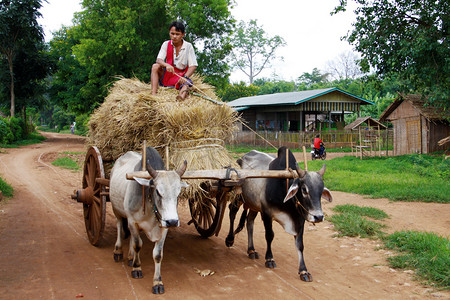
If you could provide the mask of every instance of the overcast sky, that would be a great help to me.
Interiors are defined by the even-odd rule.
[[[329,16],[335,6],[339,4],[339,0],[237,0],[237,5],[231,12],[238,21],[242,20],[247,22],[251,19],[257,19],[258,23],[269,36],[280,35],[288,44],[278,50],[277,55],[284,57],[284,61],[274,61],[271,69],[265,71],[256,78],[277,76],[278,79],[294,80],[305,72],[310,72],[315,68],[325,71],[327,62],[335,59],[339,54],[352,50],[351,46],[345,41],[340,40],[351,28],[351,24],[355,19],[353,12],[352,1],[349,1],[350,8],[347,12]],[[48,0],[48,4],[44,2],[41,11],[43,18],[39,19],[46,35],[46,41],[51,40],[51,33],[59,29],[63,25],[71,25],[74,12],[81,10],[80,0]],[[241,80],[248,81],[247,77],[239,70],[232,73],[231,80],[235,82]]]

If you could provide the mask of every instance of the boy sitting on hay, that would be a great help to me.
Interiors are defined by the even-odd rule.
[[[179,95],[177,96],[177,100],[183,100],[187,97],[189,87],[193,85],[192,81],[189,77],[194,73],[198,65],[192,44],[183,40],[185,33],[185,27],[181,22],[175,21],[170,24],[169,29],[170,40],[163,43],[157,57],[156,63],[152,67],[151,80],[152,92],[153,96],[157,94],[158,86],[173,87],[179,90]]]

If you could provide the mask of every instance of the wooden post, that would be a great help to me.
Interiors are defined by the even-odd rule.
[[[378,125],[378,134],[377,139],[378,137],[379,154],[380,158],[382,156],[381,153],[381,136],[380,125]]]
[[[359,147],[360,153],[360,159],[362,159],[362,145],[361,130],[359,126],[358,129],[359,139],[359,143],[360,149]]]
[[[306,171],[308,170],[307,165],[307,161],[306,148],[307,147],[303,146],[303,150],[304,162],[305,171]]]
[[[166,170],[169,170],[170,165],[169,154],[169,147],[167,144],[165,147],[166,166]]]

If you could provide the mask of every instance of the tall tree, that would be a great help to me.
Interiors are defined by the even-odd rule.
[[[324,73],[322,74],[320,70],[316,68],[314,68],[311,73],[305,72],[297,79],[298,83],[306,87],[307,88],[311,88],[313,85],[324,84],[328,82],[327,78],[329,75],[328,73]]]
[[[249,79],[250,84],[252,84],[255,77],[259,75],[265,68],[269,68],[271,60],[275,59],[276,57],[275,53],[278,48],[286,45],[286,44],[283,38],[277,35],[269,37],[262,28],[257,24],[257,20],[251,20],[246,24],[243,20],[238,24],[237,28],[232,37],[233,53],[232,51],[233,66],[242,71]]]
[[[428,98],[431,103],[442,108],[444,112],[450,108],[450,58],[449,36],[450,32],[450,2],[446,0],[428,0],[418,1],[396,0],[389,1],[383,0],[368,1],[364,0],[353,0],[359,5],[355,11],[357,18],[353,29],[345,38],[354,45],[357,51],[361,53],[363,60],[375,68],[380,76],[394,75],[402,82],[401,91],[420,93]],[[336,8],[335,13],[346,9],[347,0],[340,0],[341,5]]]
[[[327,71],[334,80],[342,80],[355,79],[365,74],[363,73],[359,64],[360,59],[356,53],[350,51],[344,52],[340,54],[334,59],[327,62]]]
[[[43,41],[43,31],[36,19],[42,15],[38,12],[41,7],[41,0],[6,0],[0,2],[0,59],[7,61],[10,78],[9,85],[11,106],[10,111],[11,116],[15,116],[15,78],[14,61],[18,52],[26,53],[25,49],[29,49]]]

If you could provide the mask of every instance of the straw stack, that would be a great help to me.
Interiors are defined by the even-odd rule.
[[[152,95],[151,86],[136,79],[121,78],[112,86],[104,103],[92,114],[89,124],[88,146],[94,145],[98,147],[104,160],[115,160],[128,151],[134,151],[141,152],[143,141],[157,149],[166,162],[164,146],[169,146],[169,156],[170,168],[177,169],[186,159],[188,163],[188,170],[196,170],[219,169],[229,165],[237,167],[233,158],[223,145],[231,138],[236,130],[237,113],[227,105],[221,105],[193,95],[183,101],[176,100],[177,90],[170,88],[159,88],[157,95]],[[200,77],[193,76],[194,85],[202,91],[194,91],[218,101],[212,87],[204,83]],[[198,198],[201,193],[200,180],[189,181],[190,187],[185,192],[185,196]]]

